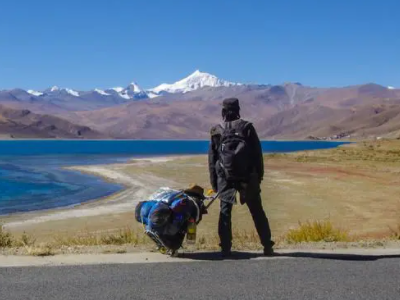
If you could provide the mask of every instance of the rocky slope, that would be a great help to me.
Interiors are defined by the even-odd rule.
[[[55,116],[35,114],[28,110],[22,110],[10,109],[0,105],[0,136],[3,138],[59,138],[82,139],[105,138],[106,135],[97,132],[86,126],[82,126],[76,125],[68,121]]]

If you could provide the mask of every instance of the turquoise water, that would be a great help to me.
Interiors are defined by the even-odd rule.
[[[121,189],[121,185],[108,183],[96,177],[62,169],[63,166],[79,165],[102,164],[121,162],[133,157],[148,156],[203,154],[207,153],[209,142],[205,141],[144,141],[120,140],[116,141],[40,140],[0,141],[0,215],[70,206],[115,193]],[[332,142],[308,141],[262,141],[263,151],[267,153],[276,152],[290,152],[294,151],[332,148],[344,143]]]

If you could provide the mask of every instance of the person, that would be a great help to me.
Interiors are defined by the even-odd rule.
[[[221,253],[223,257],[231,255],[232,239],[232,234],[231,215],[233,206],[236,202],[237,192],[240,196],[240,204],[247,205],[253,220],[261,242],[264,248],[264,255],[269,256],[274,254],[273,249],[274,243],[271,239],[271,232],[269,222],[262,205],[261,192],[260,185],[263,179],[264,173],[264,164],[261,144],[254,126],[249,122],[242,119],[240,115],[240,107],[238,98],[229,98],[222,101],[222,124],[217,125],[212,127],[210,131],[211,139],[208,154],[208,160],[210,179],[211,185],[214,191],[219,193],[220,205],[220,211],[218,227],[218,232],[220,240]]]

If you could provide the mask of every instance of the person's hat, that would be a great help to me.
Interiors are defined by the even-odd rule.
[[[240,110],[239,101],[237,98],[226,98],[228,99],[224,99],[222,105],[224,109],[229,110]]]

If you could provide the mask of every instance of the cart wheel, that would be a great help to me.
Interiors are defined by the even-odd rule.
[[[160,253],[165,254],[167,253],[167,249],[164,247],[160,247],[159,250]]]

